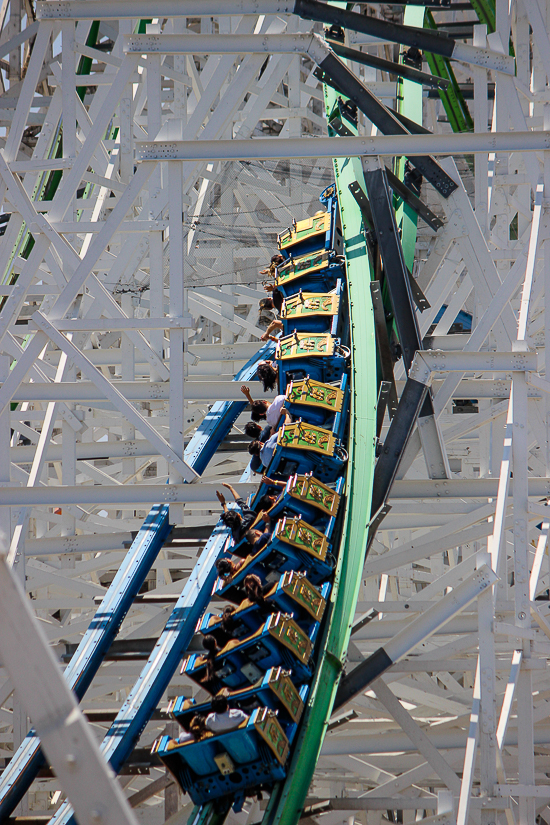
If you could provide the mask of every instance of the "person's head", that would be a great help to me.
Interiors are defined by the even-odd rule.
[[[215,656],[219,649],[218,645],[214,636],[210,634],[203,636],[202,644],[204,648],[207,652],[210,657]]]
[[[244,585],[246,596],[249,600],[255,603],[260,603],[264,601],[263,588],[261,581],[257,575],[253,574],[248,574],[245,578],[243,583]]]
[[[259,400],[255,401],[252,401],[250,405],[251,409],[251,417],[253,422],[257,422],[263,419],[266,419],[267,407],[267,403],[264,401]]]
[[[234,510],[229,510],[221,514],[220,518],[223,524],[231,530],[232,532],[240,527],[241,521],[241,515]]]
[[[260,456],[261,449],[263,448],[263,444],[259,440],[255,440],[249,444],[248,451],[251,456]]]
[[[196,741],[200,741],[200,740],[204,735],[206,731],[205,718],[204,716],[198,714],[193,716],[189,724],[189,731],[194,737]]]
[[[274,305],[273,298],[267,297],[266,298],[262,298],[259,302],[259,306],[260,310],[272,310],[274,309]]]
[[[258,423],[253,421],[249,421],[251,422],[247,422],[244,428],[244,432],[246,435],[254,440],[258,440],[262,432],[262,429]]]
[[[273,265],[278,266],[283,262],[284,259],[283,256],[279,253],[276,254],[271,257],[271,264],[275,264]]]
[[[207,652],[206,659],[206,670],[203,682],[211,683],[215,678],[215,667],[214,663],[216,655],[220,649],[217,644],[215,637],[211,634],[204,636],[202,642],[203,646]]]
[[[221,625],[223,629],[227,632],[231,632],[234,628],[233,627],[233,616],[235,612],[235,607],[231,605],[227,605],[224,610],[221,617]]]
[[[265,363],[260,365],[257,370],[257,376],[263,385],[264,392],[275,389],[276,387],[278,374],[276,369],[270,364]]]
[[[228,701],[226,693],[222,691],[212,697],[211,708],[214,713],[218,713],[220,714],[225,713],[228,709]]]
[[[233,574],[233,566],[232,562],[228,559],[221,559],[216,562],[216,567],[218,574],[220,578],[225,579],[230,578]],[[208,635],[205,639],[209,638]]]
[[[278,495],[274,493],[268,493],[263,496],[260,500],[258,507],[259,511],[265,510],[269,510],[276,502],[278,498]]]
[[[247,531],[246,536],[247,541],[252,545],[262,536],[262,531],[255,529],[251,529]]]

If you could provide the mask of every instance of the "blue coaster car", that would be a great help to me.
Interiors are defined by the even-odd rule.
[[[286,389],[285,409],[295,418],[305,418],[310,424],[331,429],[338,439],[342,439],[347,422],[347,415],[349,407],[349,377],[344,373],[339,381],[332,384],[326,384],[312,380],[309,376],[301,381],[291,381]]]
[[[291,256],[283,263],[277,267],[277,287],[285,298],[292,296],[300,290],[325,293],[335,289],[338,281],[344,277],[344,271],[345,259],[338,255],[335,251],[316,248],[314,251],[301,255]]]
[[[328,292],[320,292],[301,288],[293,294],[286,297],[281,313],[281,318],[283,322],[283,334],[287,335],[295,329],[299,332],[329,332],[334,336],[339,336],[344,321],[343,314],[339,312],[340,305],[342,298],[342,280],[338,278],[335,288]]]
[[[340,339],[333,336],[328,333],[302,333],[295,331],[278,339],[275,357],[278,363],[279,391],[282,395],[286,390],[288,383],[292,380],[296,381],[308,377],[312,380],[324,383],[331,383],[340,380],[343,373],[347,372],[350,354],[349,348],[343,345]]]
[[[239,605],[245,596],[244,580],[248,574],[258,575],[263,585],[274,584],[279,581],[281,573],[291,571],[303,571],[307,577],[308,582],[316,586],[327,580],[332,574],[334,567],[334,559],[330,552],[331,546],[325,535],[298,517],[294,518],[285,517],[277,522],[271,541],[257,553],[246,558],[244,563],[228,581],[224,582],[220,579],[214,590],[219,596]]]
[[[181,672],[208,689],[211,693],[216,693],[224,687],[235,689],[257,682],[270,667],[278,666],[292,671],[297,685],[310,679],[313,671],[310,661],[318,625],[309,637],[290,616],[279,613],[273,613],[259,630],[244,639],[229,641],[214,659],[215,679],[205,684],[207,658],[199,654],[192,654],[182,662]]]
[[[235,730],[217,735],[209,734],[200,742],[188,742],[181,744],[167,736],[162,736],[153,744],[152,753],[156,753],[174,777],[184,792],[188,793],[195,804],[202,804],[229,794],[234,797],[236,791],[248,789],[252,792],[261,785],[283,780],[286,775],[284,767],[289,753],[289,741],[277,719],[276,711],[265,708],[257,708],[247,721]]]
[[[257,707],[264,707],[278,711],[278,720],[289,740],[292,735],[292,726],[297,724],[300,720],[310,687],[304,683],[299,689],[295,687],[291,679],[291,673],[279,667],[273,667],[268,670],[262,680],[257,683],[235,691],[230,691],[227,696],[230,707],[237,707],[250,715]],[[168,711],[172,717],[187,730],[192,717],[197,714],[206,715],[211,711],[211,701],[196,703],[194,699],[187,699],[182,695],[172,700],[168,707]]]
[[[276,446],[266,474],[275,480],[259,486],[252,505],[256,513],[263,494],[275,490],[280,496],[261,503],[269,508],[269,520],[260,513],[252,526],[262,526],[268,543],[256,552],[245,538],[226,547],[227,551],[243,559],[232,578],[215,582],[214,604],[197,624],[197,633],[215,638],[216,646],[203,639],[209,655],[188,651],[180,670],[213,695],[226,688],[229,708],[242,713],[220,714],[208,722],[214,728],[232,724],[238,726],[222,733],[204,732],[195,715],[205,722],[214,701],[199,702],[179,696],[168,708],[190,739],[181,743],[164,735],[152,747],[196,805],[220,802],[215,811],[232,807],[238,813],[244,800],[283,781],[291,758],[290,747],[298,747],[298,725],[307,723],[303,714],[320,651],[315,646],[322,634],[336,563],[332,550],[338,546],[341,522],[339,506],[344,489],[347,454],[344,448],[350,400],[348,369],[350,336],[344,251],[334,184],[325,189],[320,199],[326,211],[296,223],[278,238],[283,262],[277,269],[276,287],[284,299],[282,311],[283,333],[276,346],[279,392],[286,395],[285,407],[291,418],[278,429]],[[248,574],[257,575],[264,589],[243,586]],[[234,602],[236,610],[218,615],[220,601]],[[272,452],[265,449],[265,461]]]
[[[326,605],[326,600],[331,587],[329,581],[317,589],[309,582],[304,573],[292,570],[281,575],[278,582],[264,595],[272,612],[281,612],[291,616],[308,635],[314,630],[314,624],[321,621]],[[266,611],[259,609],[258,605],[245,598],[230,618],[231,637],[238,639],[243,638],[255,632],[265,623]],[[197,627],[197,632],[214,636],[219,645],[224,644],[227,638],[227,632],[222,625],[221,616],[207,612]]]
[[[300,420],[293,423],[284,425],[279,431],[276,447],[266,472],[270,476],[286,476],[311,472],[324,483],[334,482],[341,474],[344,466],[348,459],[348,454],[332,431],[311,425],[306,422]]]
[[[339,217],[337,209],[337,202],[335,198],[325,199],[326,211],[319,211],[313,216],[300,221],[294,221],[290,227],[278,236],[278,247],[281,253],[285,258],[291,255],[302,254],[320,249],[329,250],[334,249],[338,254],[342,254],[343,248],[343,238],[339,222]]]

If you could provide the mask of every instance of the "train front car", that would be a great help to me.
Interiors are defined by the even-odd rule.
[[[152,748],[196,805],[214,802],[220,810],[240,810],[245,798],[270,790],[285,777],[311,683],[319,663],[320,642],[341,539],[340,503],[345,482],[350,394],[349,369],[349,321],[346,296],[346,274],[335,189],[332,185],[319,198],[326,210],[295,224],[278,238],[282,258],[273,285],[281,297],[282,331],[270,369],[277,374],[279,393],[286,398],[264,466],[267,479],[249,505],[258,515],[246,536],[236,536],[227,554],[228,570],[215,584],[213,611],[205,614],[196,629],[209,653],[189,652],[182,664],[182,672],[215,698],[200,702],[180,696],[169,705],[172,716],[183,729],[179,739],[162,736]],[[261,507],[266,495],[272,495],[269,508]]]

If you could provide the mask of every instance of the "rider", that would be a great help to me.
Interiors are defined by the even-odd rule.
[[[270,403],[266,401],[254,401],[251,395],[249,388],[244,384],[240,390],[245,396],[250,404],[252,409],[252,421],[264,418],[271,427],[273,432],[276,430],[284,408],[284,404],[286,397],[285,395],[279,395]]]
[[[224,524],[230,528],[234,542],[237,543],[242,538],[256,518],[257,514],[248,506],[246,502],[229,483],[222,482],[223,486],[229,489],[241,511],[240,513],[235,510],[229,510],[226,503],[226,499],[220,491],[215,491],[224,511],[221,517]]]
[[[212,712],[206,718],[206,728],[215,734],[224,733],[238,728],[241,724],[249,719],[248,715],[238,708],[229,708],[226,690],[222,690],[212,698],[211,703]]]

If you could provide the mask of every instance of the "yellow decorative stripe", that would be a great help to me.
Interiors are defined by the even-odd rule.
[[[292,258],[281,265],[277,269],[277,275],[276,282],[278,286],[283,286],[301,277],[326,269],[330,264],[330,257],[328,251],[320,250],[300,256]]]
[[[335,349],[335,339],[328,333],[299,333],[295,332],[278,340],[276,354],[276,358],[280,360],[286,360],[310,356],[325,357],[330,357],[334,355]]]
[[[270,688],[286,709],[294,722],[297,723],[301,717],[303,710],[303,703],[297,690],[290,678],[289,672],[285,671],[281,668],[273,668],[270,676],[269,683]]]
[[[321,315],[327,315],[332,316],[337,314],[339,309],[339,296],[335,294],[325,293],[303,293],[301,292],[285,299],[281,314],[282,318],[288,319]]]
[[[313,451],[330,457],[334,456],[336,441],[334,434],[329,430],[311,425],[305,422],[300,421],[292,424],[285,424],[279,431],[277,442],[278,446]]]
[[[282,587],[283,591],[305,609],[315,620],[320,621],[323,615],[326,606],[326,602],[317,589],[311,584],[303,573],[292,571],[288,571],[284,576]]]
[[[326,514],[330,516],[335,516],[338,510],[340,501],[340,497],[336,492],[326,485],[319,481],[313,475],[303,476],[296,475],[291,479],[288,492],[291,497],[309,504],[321,510]]]
[[[312,217],[293,223],[293,226],[278,236],[278,249],[288,249],[310,237],[320,234],[326,233],[330,228],[331,215],[327,212],[321,212]]]
[[[254,727],[273,753],[281,765],[284,765],[288,757],[289,743],[287,738],[278,721],[274,712],[264,708],[265,709],[258,709],[254,723]]]
[[[291,382],[287,388],[286,397],[290,403],[296,403],[320,408],[335,412],[340,412],[343,406],[344,394],[340,388],[307,378],[296,382]]]
[[[272,617],[268,624],[268,631],[271,636],[276,639],[294,654],[303,664],[307,664],[310,658],[312,652],[313,646],[310,639],[291,617],[283,614],[278,614]]]
[[[278,521],[274,532],[274,537],[281,541],[297,548],[303,550],[321,561],[325,560],[329,545],[326,536],[322,533],[314,528],[306,522],[299,518],[285,518]]]

